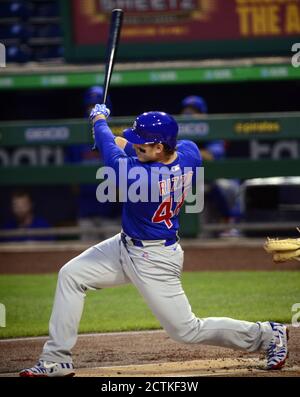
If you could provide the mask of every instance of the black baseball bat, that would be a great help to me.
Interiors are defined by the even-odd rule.
[[[114,65],[115,60],[118,48],[119,39],[122,25],[123,17],[123,9],[113,9],[111,15],[109,36],[106,48],[106,57],[105,70],[103,98],[103,103],[106,104],[107,96]],[[95,143],[92,150],[97,150]]]

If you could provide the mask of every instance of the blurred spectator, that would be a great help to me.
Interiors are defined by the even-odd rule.
[[[83,184],[79,186],[78,199],[78,223],[81,229],[81,241],[92,241],[110,236],[111,232],[106,232],[104,227],[114,225],[119,226],[121,222],[121,203],[109,203],[111,202],[101,203],[96,200],[96,191],[98,184],[94,184]],[[101,157],[98,151],[92,151],[92,144],[83,144],[81,145],[73,145],[68,148],[66,154],[67,156],[66,160],[72,163],[79,163],[83,165],[89,165],[93,164],[97,165],[101,165]],[[99,86],[94,86],[85,91],[83,100],[84,104],[85,116],[87,119],[91,110],[97,103],[101,104],[103,101],[103,89]],[[89,229],[92,227],[103,227],[103,232],[99,234]],[[108,98],[107,105],[111,111],[111,104]]]
[[[208,111],[207,108],[207,104],[203,97],[197,96],[187,96],[182,102],[182,107],[181,114],[185,115],[189,115],[195,118],[201,118],[205,117]],[[215,140],[207,143],[203,145],[199,145],[199,146],[203,160],[214,160],[223,158],[225,155],[225,145],[224,141],[220,140]]]
[[[39,216],[34,213],[34,204],[29,192],[20,190],[12,193],[11,201],[10,206],[11,206],[12,218],[5,223],[3,227],[6,230],[29,229],[49,228],[50,226],[48,222],[44,218]],[[29,236],[23,235],[25,236],[12,237],[8,237],[3,239],[3,241],[8,242],[14,242],[37,241],[49,241],[53,240],[53,236],[35,236],[33,235]]]
[[[240,185],[238,180],[228,179],[218,179],[213,183],[205,185],[205,199],[204,216],[205,222],[212,222],[217,221],[228,224],[228,229],[219,234],[220,237],[235,237],[239,236],[239,231],[233,226],[239,220],[241,215],[240,210]],[[205,99],[199,96],[188,96],[182,100],[181,114],[195,118],[202,118],[206,116],[208,112],[208,108]],[[199,144],[198,146],[204,161],[212,161],[221,159],[226,156],[226,143],[222,140],[214,140],[203,144]]]

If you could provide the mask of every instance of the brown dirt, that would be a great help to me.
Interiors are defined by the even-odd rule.
[[[246,353],[225,348],[200,345],[185,345],[172,341],[164,331],[122,333],[90,335],[81,335],[73,351],[74,362],[77,376],[210,376],[300,376],[300,328],[290,327],[290,351],[289,360],[282,371],[265,371],[265,358],[257,353]],[[0,373],[13,376],[21,369],[32,365],[39,355],[46,338],[30,338],[19,340],[0,340]]]

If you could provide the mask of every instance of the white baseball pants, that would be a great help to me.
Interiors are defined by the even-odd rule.
[[[198,318],[193,314],[190,305],[181,285],[180,277],[183,264],[183,251],[178,243],[165,247],[162,242],[154,242],[147,244],[143,247],[136,247],[131,242],[124,245],[119,234],[88,249],[61,268],[59,274],[53,309],[49,326],[49,339],[45,344],[40,358],[47,361],[60,362],[72,362],[71,351],[76,342],[78,329],[83,309],[86,291],[115,286],[130,283],[134,284],[162,326],[172,339],[185,343],[199,343],[245,350],[249,352],[266,349],[272,337],[272,331],[268,322],[259,322],[255,323],[219,317]]]

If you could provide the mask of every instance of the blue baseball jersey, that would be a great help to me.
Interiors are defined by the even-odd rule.
[[[142,190],[146,193],[140,201],[132,202],[129,196],[123,205],[122,218],[122,227],[125,233],[134,239],[147,240],[168,240],[175,239],[179,228],[179,213],[188,190],[195,179],[197,167],[200,167],[202,162],[199,150],[195,143],[186,140],[178,141],[177,150],[177,157],[170,165],[157,162],[140,162],[131,144],[127,143],[125,150],[120,149],[115,143],[114,137],[105,120],[98,120],[94,127],[96,144],[102,155],[102,159],[105,165],[111,167],[116,171],[116,175],[121,175],[116,181],[121,192],[126,177],[127,192],[137,184],[137,191]],[[139,176],[132,178],[136,169]]]

